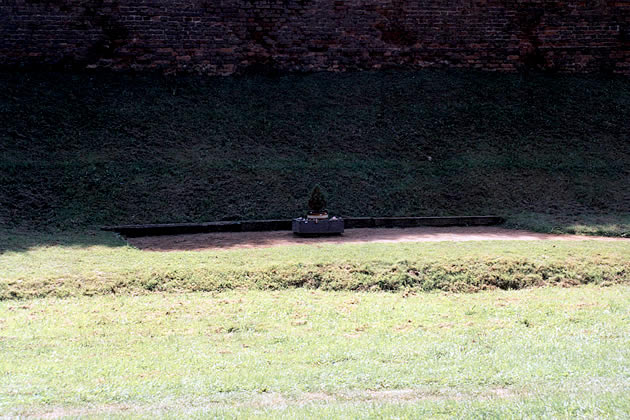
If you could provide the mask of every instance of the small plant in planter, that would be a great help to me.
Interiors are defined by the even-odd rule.
[[[319,186],[315,186],[311,193],[310,198],[308,202],[309,210],[306,218],[313,219],[328,219],[328,213],[325,208],[326,206],[326,201],[324,196],[321,191]]]
[[[309,210],[306,217],[300,217],[293,219],[292,224],[293,233],[297,235],[308,236],[333,235],[343,234],[344,230],[344,222],[342,218],[335,217],[329,218],[326,208],[326,201],[318,185],[312,190],[308,204]]]

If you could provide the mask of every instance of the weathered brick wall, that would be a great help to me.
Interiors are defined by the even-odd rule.
[[[228,74],[250,70],[273,69],[297,71],[364,69],[392,66],[425,67],[461,67],[509,71],[530,67],[542,67],[563,72],[585,72],[598,71],[630,74],[630,0],[288,0],[0,0],[0,66],[73,66],[81,68],[101,68],[174,71],[197,71],[212,74]]]

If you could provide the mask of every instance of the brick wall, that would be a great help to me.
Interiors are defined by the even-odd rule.
[[[365,69],[394,66],[421,67],[460,67],[507,71],[538,67],[563,72],[601,72],[630,74],[630,0],[341,0],[0,0],[0,67],[52,65],[50,66],[173,71],[195,71],[212,74],[267,70],[302,71]]]

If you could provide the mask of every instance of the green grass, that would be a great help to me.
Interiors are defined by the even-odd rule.
[[[630,85],[627,79],[544,75],[522,76],[448,71],[421,71],[219,78],[105,74],[0,73],[0,414],[12,416],[178,417],[433,417],[621,418],[630,413],[630,242],[579,241],[422,243],[298,246],[265,249],[160,253],[137,251],[113,235],[93,230],[103,224],[287,217],[302,213],[312,185],[322,184],[332,213],[352,216],[494,214],[508,217],[507,225],[540,231],[621,236],[630,235],[630,142],[627,118],[630,108]]]
[[[630,110],[630,82],[626,79],[589,76],[511,75],[449,71],[296,74],[277,77],[212,78],[189,76],[170,78],[147,75],[30,73],[0,73],[0,224],[21,228],[74,230],[106,224],[288,217],[304,212],[309,191],[316,184],[322,184],[333,214],[360,216],[499,214],[508,218],[508,225],[547,231],[591,233],[619,236],[630,235],[630,157],[628,121]]]
[[[539,288],[511,291],[486,291],[474,294],[427,293],[339,292],[300,289],[277,291],[231,291],[219,293],[163,294],[40,299],[0,302],[0,410],[4,415],[125,417],[188,416],[321,418],[326,417],[398,417],[619,418],[626,417],[630,409],[630,286],[601,287],[592,285],[567,289]]]
[[[0,258],[0,299],[22,299],[51,296],[63,297],[67,296],[227,290],[240,288],[269,290],[301,287],[326,290],[445,291],[476,291],[490,288],[517,289],[532,286],[629,283],[630,279],[630,241],[603,242],[599,241],[511,241],[415,243],[384,244],[308,245],[256,249],[173,252],[169,253],[142,251],[129,246],[110,233],[37,235],[16,232],[0,234],[0,241],[8,246]]]

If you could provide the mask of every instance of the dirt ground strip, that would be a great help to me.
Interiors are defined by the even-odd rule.
[[[280,393],[270,392],[253,395],[233,395],[233,402],[229,401],[230,395],[218,395],[214,398],[200,397],[174,402],[169,402],[154,404],[122,404],[94,405],[87,407],[65,407],[61,406],[50,408],[46,411],[27,411],[22,414],[28,417],[47,419],[54,419],[68,417],[97,416],[119,416],[123,414],[127,416],[144,415],[152,413],[156,418],[173,411],[190,415],[201,413],[214,409],[241,407],[258,409],[269,408],[282,409],[309,404],[350,404],[383,402],[403,404],[412,404],[424,401],[463,401],[468,400],[511,399],[526,396],[525,392],[516,393],[507,388],[495,388],[480,392],[468,394],[459,392],[453,393],[447,390],[438,392],[426,392],[416,389],[362,390],[331,393],[319,392],[311,392],[288,396]]]
[[[544,234],[520,230],[515,230],[496,227],[418,227],[414,228],[379,228],[347,229],[343,235],[339,236],[306,238],[295,236],[289,231],[249,232],[233,232],[129,238],[129,243],[142,250],[159,251],[183,251],[213,249],[259,248],[290,245],[309,244],[363,243],[376,242],[386,243],[403,242],[460,241],[499,240],[566,240],[570,241],[589,240],[618,241],[630,241],[630,239],[588,236]]]

